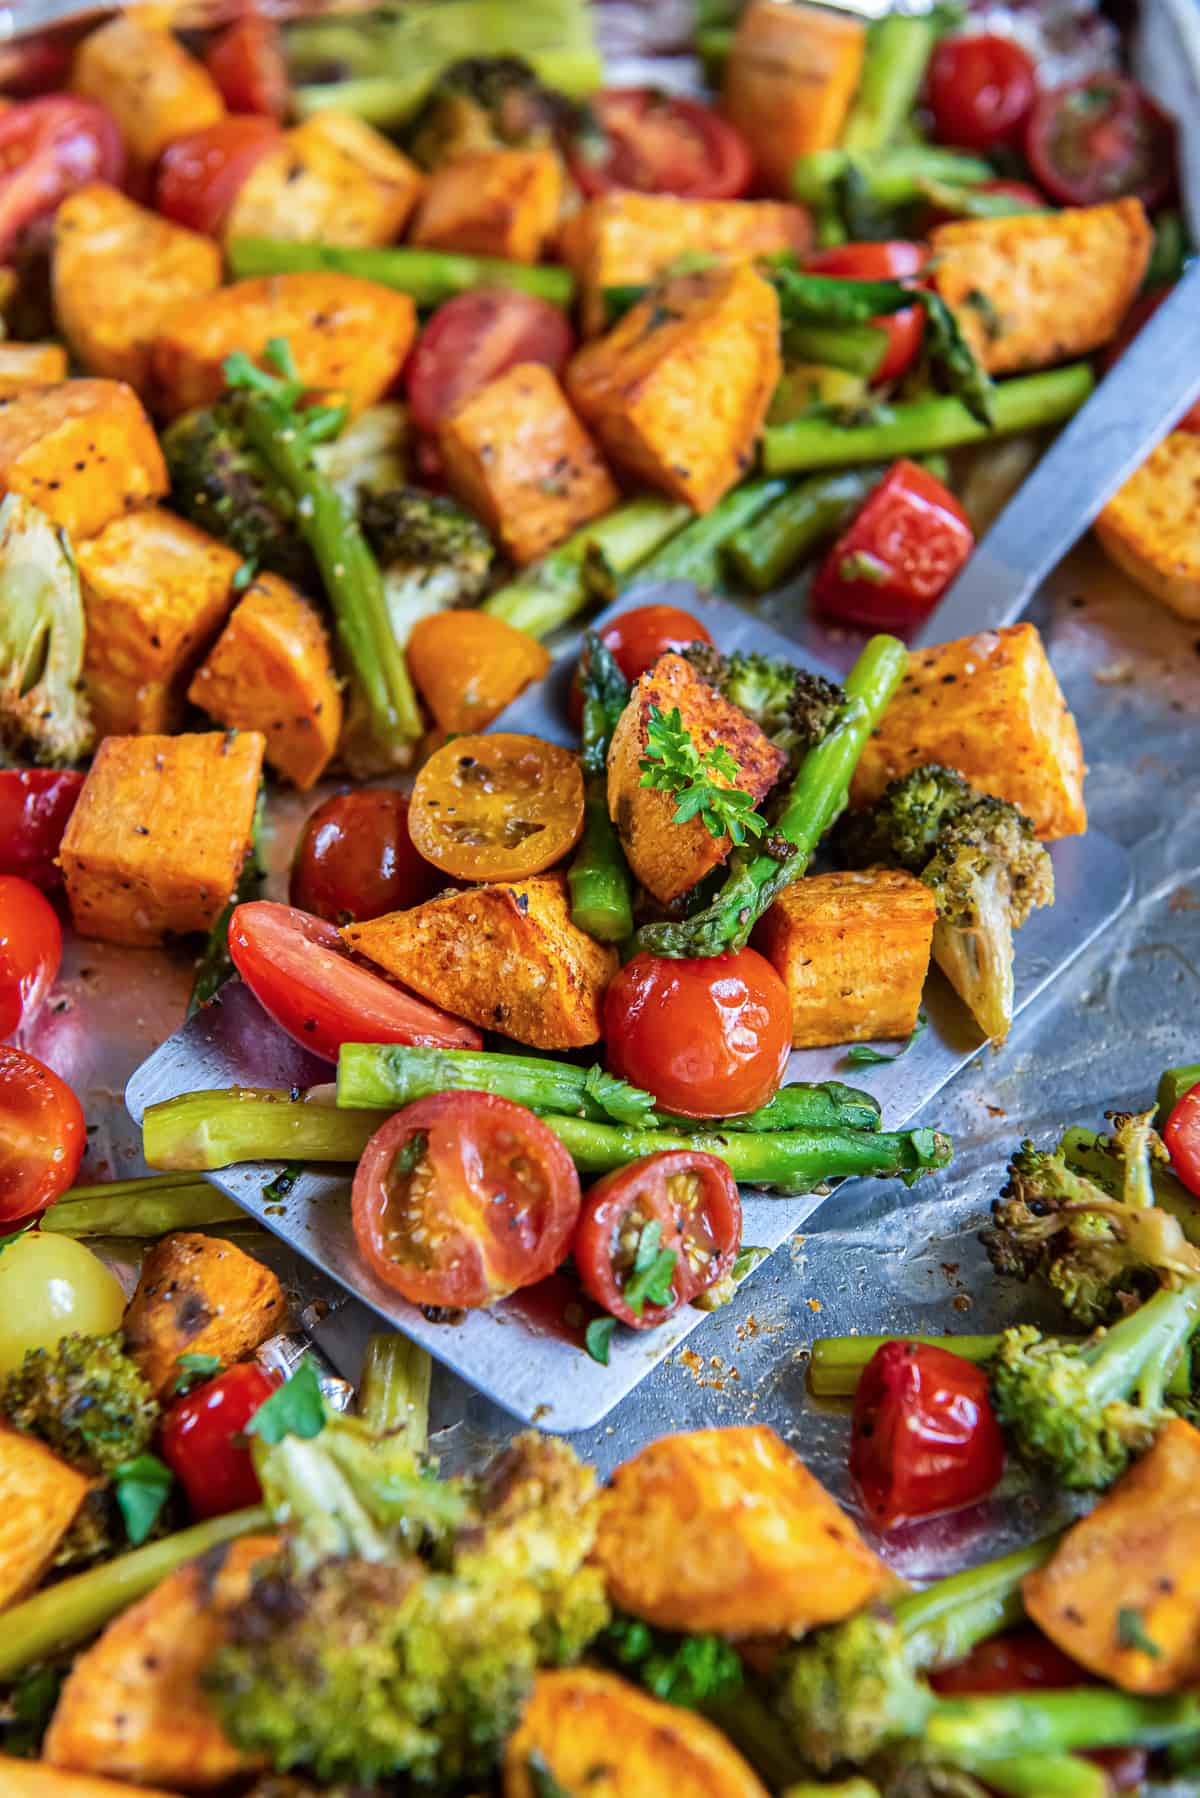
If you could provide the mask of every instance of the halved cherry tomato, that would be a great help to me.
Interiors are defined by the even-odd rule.
[[[125,170],[125,153],[119,127],[104,107],[92,101],[65,94],[52,94],[13,105],[0,114],[0,256],[8,256],[21,232],[34,221],[51,215],[68,194],[95,180],[119,185]]]
[[[316,808],[305,824],[291,871],[290,896],[293,905],[305,912],[337,924],[368,920],[420,904],[439,888],[439,878],[414,847],[409,833],[407,797],[394,789],[370,788],[333,795]]]
[[[740,197],[749,186],[752,172],[752,153],[738,130],[702,102],[651,88],[610,89],[590,98],[585,119],[567,149],[572,177],[587,197],[596,197],[619,189],[700,199],[726,199]]]
[[[262,1492],[243,1432],[248,1422],[279,1385],[279,1378],[252,1361],[232,1366],[217,1377],[194,1388],[169,1406],[161,1422],[160,1445],[162,1457],[182,1484],[192,1513],[199,1518],[215,1517],[259,1503]]]
[[[62,932],[56,912],[36,886],[16,876],[0,876],[0,1042],[12,1036],[24,1020],[30,1019],[44,999],[60,968],[62,952]]]
[[[903,240],[850,244],[818,252],[806,258],[806,267],[816,273],[868,281],[910,281],[919,274],[928,260],[928,252],[924,245]],[[888,337],[888,345],[883,360],[872,378],[876,384],[895,380],[911,366],[919,352],[923,336],[924,314],[918,305],[893,314],[875,318],[871,322]]]
[[[391,1117],[371,1139],[360,1160],[353,1186],[353,1224],[356,1240],[373,1273],[413,1304],[471,1308],[487,1305],[550,1274],[566,1257],[579,1214],[581,1188],[572,1159],[550,1127],[523,1106],[490,1094],[460,1090],[418,1100]]]
[[[1200,1197],[1200,1085],[1196,1085],[1182,1096],[1173,1108],[1163,1131],[1163,1139],[1170,1154],[1174,1170],[1192,1193]]]
[[[712,637],[707,629],[685,610],[668,604],[649,604],[630,609],[611,620],[599,634],[627,680],[633,683],[666,653],[680,650],[695,642],[712,643]],[[573,727],[578,729],[582,721],[582,694],[577,670],[568,697],[568,714]]]
[[[0,1045],[0,1141],[4,1151],[0,1156],[0,1226],[34,1217],[55,1202],[74,1181],[86,1144],[84,1114],[72,1090],[50,1068],[16,1048]]]
[[[604,1176],[585,1196],[572,1252],[582,1285],[593,1299],[621,1321],[636,1329],[650,1329],[721,1279],[732,1265],[740,1246],[742,1215],[737,1187],[726,1164],[714,1155],[689,1151],[669,1151],[650,1156]],[[650,1294],[657,1291],[670,1292],[667,1299],[657,1303]]]
[[[1056,201],[1068,206],[1085,206],[1125,196],[1138,197],[1148,209],[1158,205],[1170,191],[1176,176],[1176,137],[1174,123],[1136,81],[1107,71],[1082,77],[1042,93],[1030,114],[1025,133],[1025,155],[1041,188]]]
[[[1106,354],[1104,367],[1111,368],[1173,290],[1172,284],[1141,295],[1131,307],[1117,339]],[[1200,401],[1197,401],[1187,413],[1179,420],[1174,428],[1195,434],[1200,433]]]
[[[404,384],[414,422],[423,431],[433,433],[471,395],[517,363],[538,362],[560,374],[574,348],[574,333],[564,310],[541,298],[511,289],[482,288],[452,297],[437,308],[421,332],[404,371]]]
[[[204,234],[218,236],[238,191],[259,161],[280,142],[281,132],[275,120],[257,114],[231,115],[207,127],[182,136],[169,144],[159,161],[155,188],[155,207],[173,222]]]
[[[0,93],[6,96],[38,94],[66,85],[74,50],[72,37],[61,32],[56,34],[46,33],[24,37],[4,43],[0,48]]]
[[[938,141],[965,149],[985,151],[1016,142],[1037,96],[1036,67],[1028,52],[1011,38],[990,32],[941,40],[933,53],[927,77],[927,95]]]
[[[791,1010],[786,988],[768,960],[748,947],[733,954],[707,958],[670,959],[639,952],[616,974],[605,995],[604,1029],[609,1067],[621,1077],[652,1092],[665,1109],[695,1118],[747,1113],[768,1102],[777,1088],[791,1049]]]
[[[78,772],[48,769],[0,769],[0,874],[18,875],[45,890],[61,886],[61,872],[55,861],[65,829],[83,784],[84,776]]]
[[[279,29],[273,21],[253,14],[248,14],[227,27],[211,41],[205,54],[205,63],[230,112],[237,114],[260,114],[281,120],[287,112],[289,97],[289,82]]]
[[[432,755],[417,775],[408,819],[412,840],[421,855],[449,877],[469,881],[520,880],[543,871],[572,850],[583,829],[584,787],[577,759],[561,747],[530,735],[499,733],[455,737]]]
[[[228,940],[233,963],[252,992],[283,1030],[315,1054],[333,1062],[343,1042],[388,1042],[446,1048],[479,1048],[483,1041],[478,1031],[390,983],[349,958],[334,925],[289,906],[266,901],[255,901],[237,906],[230,921]]]
[[[851,1475],[873,1523],[881,1529],[964,1506],[986,1495],[1002,1476],[1005,1450],[1003,1436],[991,1405],[986,1372],[974,1364],[936,1346],[893,1340],[879,1347],[865,1368],[855,1397],[849,1462]]]
[[[814,607],[839,621],[871,629],[909,633],[927,616],[974,550],[974,539],[969,520],[954,495],[934,476],[904,458],[894,464],[827,555],[811,586]]]

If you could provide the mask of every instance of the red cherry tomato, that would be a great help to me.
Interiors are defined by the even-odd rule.
[[[448,1092],[414,1102],[393,1116],[374,1134],[360,1160],[353,1186],[353,1226],[356,1240],[374,1275],[413,1304],[450,1307],[481,1307],[545,1277],[565,1259],[580,1211],[580,1186],[572,1159],[550,1127],[524,1107],[489,1093]]]
[[[929,613],[972,552],[975,542],[968,518],[956,499],[938,479],[904,458],[893,465],[828,554],[813,583],[812,598],[815,608],[842,622],[876,630],[910,633]]]
[[[1105,367],[1111,368],[1172,291],[1173,284],[1142,295],[1134,303],[1127,315],[1118,338],[1106,354]],[[1200,400],[1177,422],[1175,429],[1195,434],[1200,433]]]
[[[243,1433],[248,1422],[278,1386],[279,1378],[251,1362],[235,1365],[217,1377],[192,1389],[169,1406],[162,1420],[160,1440],[161,1456],[182,1484],[192,1513],[199,1518],[218,1516],[257,1504],[261,1499],[261,1489]]]
[[[599,634],[627,680],[633,683],[666,653],[681,650],[695,642],[712,643],[712,637],[707,629],[685,610],[667,604],[651,604],[631,609],[611,620]],[[569,692],[568,711],[573,727],[578,729],[582,721],[582,694],[577,670]]]
[[[217,236],[239,190],[255,166],[282,139],[278,125],[270,117],[234,114],[202,129],[186,134],[169,144],[158,163],[154,200],[157,209],[173,222],[206,235]]]
[[[18,875],[47,890],[61,886],[61,873],[55,861],[66,825],[82,788],[84,776],[76,772],[46,769],[0,770],[0,874]]]
[[[1042,93],[1029,116],[1025,134],[1025,155],[1041,188],[1057,202],[1071,206],[1084,206],[1127,196],[1139,197],[1148,209],[1158,205],[1169,193],[1176,175],[1176,140],[1174,123],[1135,81],[1112,73],[1098,73],[1077,79]]]
[[[609,89],[589,99],[586,125],[579,129],[568,149],[568,162],[574,180],[589,199],[620,189],[701,199],[726,199],[740,197],[751,183],[752,152],[736,127],[699,101],[649,88]]]
[[[711,1117],[749,1112],[766,1103],[776,1091],[791,1048],[791,1010],[786,989],[769,961],[748,947],[734,954],[689,960],[660,958],[643,952],[633,957],[616,975],[605,994],[604,1027],[609,1066],[618,1076],[652,1092],[662,1107],[689,1117]]]
[[[986,1372],[969,1361],[934,1346],[893,1340],[879,1347],[863,1372],[854,1403],[849,1464],[851,1475],[874,1525],[883,1529],[966,1505],[984,1496],[998,1483],[1004,1464],[1004,1440],[990,1402]]]
[[[1192,1193],[1200,1197],[1200,1084],[1184,1094],[1174,1106],[1163,1131],[1163,1139],[1170,1154],[1174,1170]]]
[[[283,1030],[314,1053],[332,1062],[343,1042],[390,1042],[446,1048],[480,1048],[480,1032],[399,988],[350,959],[334,925],[289,906],[260,900],[238,905],[229,923],[229,949],[236,968],[255,996]]]
[[[250,13],[228,26],[213,39],[205,53],[205,63],[231,114],[260,114],[281,120],[288,110],[289,83],[279,30],[274,22]]]
[[[7,96],[37,94],[66,85],[75,46],[67,35],[45,33],[15,40],[0,46],[0,93]]]
[[[322,803],[309,817],[300,840],[291,872],[290,899],[298,909],[337,924],[368,920],[422,903],[444,883],[413,846],[408,827],[409,802],[403,794],[391,789],[371,788],[334,795]]]
[[[816,273],[867,281],[910,280],[922,270],[928,259],[928,251],[923,245],[902,240],[888,242],[849,244],[813,254],[806,259],[806,267]],[[923,335],[924,315],[919,305],[894,314],[878,317],[871,321],[888,339],[887,349],[873,379],[876,384],[895,380],[911,366],[919,352]]]
[[[438,307],[422,330],[404,372],[404,385],[414,421],[422,431],[435,433],[456,408],[486,384],[518,363],[538,362],[561,374],[574,346],[574,333],[564,312],[546,300],[511,289],[483,288],[453,297]]]
[[[726,1164],[712,1154],[671,1150],[650,1156],[604,1176],[586,1195],[574,1238],[573,1256],[580,1280],[589,1295],[619,1320],[636,1329],[650,1329],[721,1279],[732,1265],[740,1246],[742,1217],[738,1189]],[[645,1256],[644,1275],[657,1255],[674,1255],[674,1267],[662,1270],[664,1288],[669,1287],[670,1299],[657,1304],[637,1284],[639,1247]],[[648,1240],[646,1229],[658,1225]]]
[[[1036,67],[1028,52],[1010,38],[990,33],[944,39],[933,52],[927,78],[927,99],[934,118],[935,135],[940,142],[970,150],[986,151],[1016,142],[1037,96]]]
[[[119,184],[125,171],[125,152],[118,125],[105,108],[89,100],[64,94],[52,94],[13,105],[0,114],[0,256],[8,256],[21,232],[32,223],[53,213],[68,194],[95,180]]]
[[[74,1180],[86,1145],[85,1117],[73,1092],[50,1068],[16,1048],[0,1046],[0,1143],[5,1151],[0,1155],[0,1226],[31,1218],[55,1202]]]
[[[0,876],[0,1042],[10,1037],[40,1006],[59,971],[62,952],[62,934],[57,914],[42,893],[28,881],[14,876]]]

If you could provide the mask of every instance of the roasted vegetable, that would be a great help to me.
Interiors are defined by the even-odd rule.
[[[178,1374],[180,1356],[190,1353],[215,1354],[223,1365],[248,1357],[260,1343],[281,1329],[286,1319],[286,1303],[281,1285],[272,1270],[228,1241],[195,1233],[175,1233],[155,1245],[146,1259],[125,1319],[126,1347],[156,1394],[169,1392]]]
[[[38,762],[75,762],[90,751],[93,739],[90,715],[81,687],[85,640],[85,623],[77,569],[65,532],[20,494],[10,493],[0,504],[0,739],[13,748],[30,749]]]
[[[0,1412],[10,1427],[37,1437],[72,1466],[92,1476],[113,1474],[122,1463],[133,1460],[148,1447],[157,1425],[159,1410],[152,1391],[135,1360],[126,1352],[121,1335],[92,1337],[74,1334],[63,1337],[55,1349],[30,1349],[20,1368],[8,1375],[0,1389]]]
[[[296,526],[296,503],[289,489],[273,475],[264,459],[257,455],[237,428],[234,408],[224,403],[182,414],[166,429],[161,440],[171,480],[170,504],[183,516],[230,545],[252,569],[269,570],[303,589],[315,590],[319,579],[313,557]]]
[[[526,149],[551,147],[574,111],[561,95],[544,85],[531,65],[518,56],[471,56],[452,63],[440,73],[406,131],[404,142],[419,166],[431,171],[467,152],[511,148]]]
[[[417,487],[401,486],[359,494],[358,515],[362,530],[382,570],[386,607],[396,642],[403,648],[417,620],[442,609],[473,604],[485,587],[494,551],[487,533],[474,516],[454,500]]]
[[[736,651],[727,656],[709,644],[698,643],[683,653],[705,681],[754,721],[773,744],[787,755],[791,768],[812,748],[824,738],[837,717],[845,698],[841,689],[822,676],[757,651]]]

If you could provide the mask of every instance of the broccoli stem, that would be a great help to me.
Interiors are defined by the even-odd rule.
[[[1090,1404],[1097,1409],[1115,1400],[1135,1396],[1138,1403],[1150,1409],[1161,1407],[1171,1372],[1200,1319],[1200,1281],[1177,1290],[1163,1289],[1119,1322],[1096,1336],[1079,1353],[1090,1368],[1087,1383]]]
[[[967,219],[993,219],[1034,213],[1048,209],[1044,204],[1027,201],[1011,193],[986,191],[973,187],[964,187],[932,179],[925,179],[918,184],[924,197],[930,205],[955,217]]]
[[[708,957],[744,947],[756,922],[786,887],[802,876],[819,842],[845,804],[850,780],[866,742],[908,668],[906,647],[894,637],[880,635],[870,639],[844,681],[845,703],[825,738],[803,757],[774,831],[795,851],[783,861],[767,853],[734,854],[725,883],[712,903],[689,920],[648,925],[638,934],[639,945],[657,954],[675,957]]]
[[[694,519],[649,558],[639,569],[639,575],[656,580],[687,580],[711,592],[720,586],[720,555],[734,533],[744,528],[787,492],[789,482],[778,477],[748,481],[730,491],[707,513]]]
[[[428,1443],[429,1410],[433,1360],[422,1346],[397,1332],[370,1336],[367,1346],[359,1392],[360,1411],[374,1434],[403,1437],[416,1456],[425,1453]]]
[[[1118,1197],[1121,1188],[1113,1182],[1114,1172],[1123,1176],[1123,1164],[1097,1133],[1080,1127],[1072,1127],[1064,1133],[1059,1147],[1069,1168],[1085,1174]],[[1155,1205],[1177,1219],[1188,1241],[1200,1247],[1200,1202],[1164,1164],[1152,1161],[1150,1175]]]
[[[579,675],[583,701],[581,764],[585,782],[584,831],[568,872],[572,919],[576,926],[601,942],[623,943],[633,932],[631,875],[607,805],[607,757],[612,734],[628,699],[629,685],[606,646],[597,636],[589,633]]]
[[[40,1219],[41,1230],[79,1238],[106,1236],[126,1238],[153,1238],[179,1230],[192,1230],[233,1222],[253,1223],[239,1207],[205,1180],[168,1173],[161,1176],[77,1186],[69,1189]]]
[[[150,1591],[176,1569],[219,1544],[271,1527],[265,1508],[253,1507],[212,1519],[136,1549],[47,1588],[4,1611],[4,1627],[0,1641],[0,1681],[11,1681],[27,1666],[56,1656],[98,1632],[109,1620]]]
[[[871,197],[881,205],[894,206],[921,199],[921,182],[932,179],[962,187],[973,186],[993,178],[995,171],[985,159],[951,149],[917,144],[898,146],[871,154],[853,154],[843,148],[814,152],[797,160],[793,168],[791,183],[793,197],[817,209],[836,210],[839,185],[852,166],[860,172],[867,184]]]
[[[402,74],[368,75],[332,82],[301,85],[292,89],[291,102],[300,120],[329,109],[347,112],[381,128],[392,129],[405,123],[417,109],[429,89],[431,71],[419,64]],[[534,66],[545,85],[573,98],[583,98],[603,82],[602,69],[594,50],[566,46],[521,54]],[[505,34],[495,45],[498,53],[511,49],[511,37]],[[468,26],[461,43],[475,45],[476,39]],[[481,49],[473,49],[473,54],[485,54]]]
[[[212,927],[198,962],[186,1013],[187,1019],[209,1001],[234,971],[228,940],[229,923],[237,906],[258,897],[266,872],[260,853],[260,844],[265,812],[265,787],[260,784],[254,815],[250,845],[233,894]]]
[[[884,464],[870,464],[863,467],[810,476],[770,506],[751,526],[739,530],[726,544],[726,554],[738,577],[756,593],[766,593],[820,545],[837,534],[851,515],[858,510],[887,470]]]
[[[922,1744],[923,1758],[933,1763],[945,1760],[978,1772],[986,1779],[992,1762],[1035,1756],[1056,1756],[1080,1750],[1136,1746],[1161,1747],[1195,1732],[1200,1723],[1200,1695],[1141,1699],[1111,1687],[1086,1688],[982,1697],[945,1698],[937,1700],[926,1719]]]
[[[188,1093],[148,1107],[143,1118],[143,1153],[150,1166],[179,1171],[215,1170],[245,1160],[302,1160],[356,1162],[381,1120],[375,1112],[347,1110],[294,1098],[290,1090],[234,1088]]]
[[[813,1344],[808,1376],[810,1389],[815,1397],[826,1399],[852,1397],[856,1391],[863,1370],[879,1348],[892,1341],[921,1343],[942,1348],[977,1364],[990,1359],[1000,1347],[1002,1339],[999,1334],[951,1336],[906,1334],[820,1338]]]
[[[766,428],[761,455],[767,472],[782,473],[892,459],[951,449],[1002,435],[1034,430],[1065,421],[1083,405],[1095,385],[1090,365],[1079,363],[994,384],[991,394],[992,420],[990,427],[977,420],[959,399],[945,394],[896,405],[879,406],[877,416],[867,423],[844,424],[831,411],[817,410],[782,425]]]
[[[809,363],[842,369],[868,380],[875,376],[886,354],[887,340],[883,332],[871,323],[858,324],[826,325],[812,321],[797,321],[788,325],[784,342],[787,363]]]
[[[1023,1579],[1049,1561],[1060,1538],[1055,1535],[941,1580],[923,1590],[903,1596],[892,1606],[894,1619],[903,1636],[909,1665],[926,1671],[953,1665],[964,1659],[977,1644],[1020,1622],[1024,1615],[1020,1592]]]
[[[841,133],[841,148],[852,155],[883,150],[915,107],[929,58],[942,28],[935,11],[920,16],[892,15],[874,22],[869,28],[865,56],[857,93]]]
[[[526,265],[498,259],[409,247],[357,248],[250,237],[232,239],[226,251],[232,275],[237,279],[286,273],[331,270],[364,279],[409,294],[419,307],[435,307],[452,296],[486,286],[512,287],[566,308],[572,303],[576,283],[569,269],[556,265]]]

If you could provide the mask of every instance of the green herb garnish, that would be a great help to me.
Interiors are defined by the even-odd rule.
[[[765,828],[765,819],[756,812],[754,796],[734,785],[717,785],[710,777],[716,773],[732,784],[742,772],[729,750],[719,743],[701,754],[682,720],[678,706],[664,714],[658,706],[650,706],[646,754],[640,759],[641,787],[677,795],[680,801],[671,821],[680,825],[697,816],[711,836],[718,839],[728,835],[735,847],[744,844],[749,836],[759,837]]]

